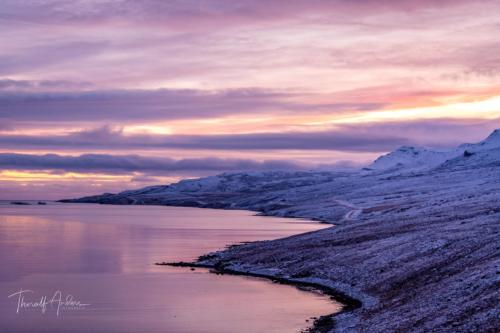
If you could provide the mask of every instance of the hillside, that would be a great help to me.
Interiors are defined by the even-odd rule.
[[[498,307],[500,298],[500,133],[498,129],[480,143],[463,145],[447,152],[436,152],[419,148],[401,148],[378,159],[369,168],[359,172],[284,172],[223,174],[198,180],[187,180],[171,185],[77,199],[68,201],[119,204],[153,204],[248,209],[270,215],[312,218],[335,224],[332,228],[279,240],[253,243],[234,247],[203,259],[202,263],[223,266],[234,270],[277,276],[292,280],[311,281],[332,287],[361,301],[364,305],[359,309],[335,317],[336,332],[495,332],[500,327]]]

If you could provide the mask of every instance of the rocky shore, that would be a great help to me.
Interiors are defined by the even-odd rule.
[[[437,164],[434,152],[432,167],[427,167],[418,160],[419,150],[407,149],[392,153],[400,162],[409,153],[418,163],[416,168],[391,164],[391,158],[382,159],[385,168],[350,173],[336,172],[290,172],[226,174],[164,186],[156,186],[134,191],[83,198],[69,201],[117,204],[155,204],[253,210],[268,215],[302,217],[333,223],[334,227],[283,239],[239,245],[200,258],[199,264],[247,274],[256,274],[295,282],[310,283],[327,288],[360,302],[361,306],[344,311],[333,318],[332,332],[498,332],[500,327],[500,149],[490,142],[466,146],[468,154],[460,152]],[[497,131],[493,139],[499,139]]]
[[[197,262],[164,262],[156,263],[156,265],[164,266],[185,267],[193,270],[196,268],[205,268],[216,274],[225,274],[247,276],[256,277],[270,280],[275,283],[285,284],[301,288],[313,289],[331,297],[335,302],[340,302],[344,305],[342,311],[349,312],[361,307],[362,303],[356,299],[352,298],[325,284],[319,283],[305,279],[278,276],[271,272],[262,271],[232,267],[234,265],[226,265],[219,261],[210,259],[216,259],[217,255],[202,256]],[[302,333],[326,333],[331,331],[335,328],[335,324],[332,314],[320,316],[313,321],[312,326]]]

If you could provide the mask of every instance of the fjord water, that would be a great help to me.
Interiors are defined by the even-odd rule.
[[[236,276],[210,274],[207,270],[155,266],[154,262],[192,260],[202,254],[239,242],[278,238],[323,228],[320,224],[299,220],[254,216],[253,212],[152,206],[116,206],[85,204],[57,204],[20,206],[3,203],[0,208],[0,332],[170,332],[174,333],[271,332],[295,332],[307,326],[306,318],[340,311],[340,304],[333,303],[328,297],[260,279]],[[41,307],[26,303],[52,299],[59,290],[63,301],[70,295],[82,304],[68,303],[57,312],[57,301],[47,304],[44,314]],[[21,306],[18,314],[19,296],[7,297],[22,289],[31,291],[23,293],[25,306]]]

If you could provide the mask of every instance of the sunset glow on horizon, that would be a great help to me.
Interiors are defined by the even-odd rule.
[[[482,140],[500,124],[500,1],[427,0],[237,1],[143,1],[109,0],[68,2],[53,0],[30,2],[6,0],[0,9],[0,186],[3,190],[0,199],[53,199],[116,191],[231,171],[296,170],[358,167],[402,145],[422,145],[441,149]]]

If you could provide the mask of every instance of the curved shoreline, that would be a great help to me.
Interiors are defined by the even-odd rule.
[[[267,216],[293,217],[338,223],[336,227],[264,242],[259,242],[231,248],[211,256],[198,259],[198,263],[213,264],[219,262],[228,268],[316,282],[335,288],[362,302],[362,308],[335,317],[335,330],[340,332],[355,331],[378,332],[497,332],[500,324],[496,311],[498,301],[498,222],[500,218],[499,199],[498,164],[454,168],[452,165],[419,173],[385,173],[359,174],[348,177],[327,176],[313,173],[306,177],[292,173],[284,175],[265,174],[249,179],[246,174],[225,174],[208,179],[216,184],[206,184],[206,179],[187,181],[151,190],[142,190],[82,198],[72,201],[112,204],[128,204],[137,199],[136,204],[156,204],[168,206],[194,206],[202,208],[251,210]],[[349,209],[337,201],[364,208],[354,223],[344,219]]]
[[[344,313],[353,311],[362,307],[363,303],[359,300],[348,295],[336,289],[317,282],[309,282],[291,278],[279,277],[271,274],[267,274],[249,271],[238,270],[233,268],[229,268],[220,262],[214,264],[210,264],[195,262],[160,262],[154,264],[160,266],[167,266],[193,268],[203,268],[210,269],[210,273],[253,277],[265,279],[277,283],[293,286],[298,288],[302,287],[306,287],[315,289],[330,297],[330,299],[340,302],[343,306],[339,312],[323,315],[314,320],[313,325],[304,332],[312,333],[324,333],[329,332],[334,328],[335,324],[333,317]]]
[[[316,282],[301,281],[297,279],[280,277],[270,274],[265,274],[246,270],[242,271],[233,268],[229,268],[220,262],[212,264],[197,262],[159,262],[154,264],[160,266],[167,266],[193,268],[201,268],[210,269],[212,273],[244,276],[262,278],[273,282],[298,287],[309,287],[318,290],[344,306],[339,312],[323,315],[317,318],[313,323],[304,333],[325,333],[330,332],[334,329],[335,325],[334,317],[343,314],[352,312],[363,307],[363,303],[360,299],[355,298],[340,290],[327,285]],[[329,225],[332,227],[336,225],[328,220],[315,217],[297,216],[292,215],[286,216],[281,216],[273,214],[264,210],[238,207],[225,207],[206,205],[189,205],[167,204],[140,204],[132,203],[122,204],[103,202],[98,202],[98,204],[107,205],[136,205],[155,206],[178,207],[224,210],[242,210],[252,212],[256,216],[271,217],[301,220],[308,220],[316,223]],[[212,259],[217,254],[209,253],[210,254],[201,255],[198,260]],[[56,202],[67,203],[94,203],[92,202],[77,202],[66,200],[59,200]],[[225,250],[238,246],[243,244],[227,244]],[[292,236],[297,236],[305,233],[303,233]]]

